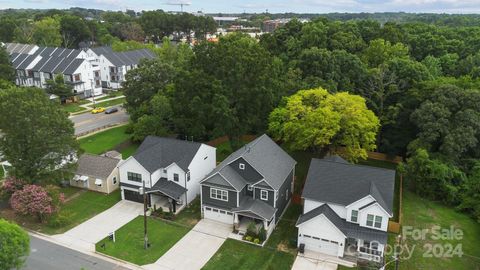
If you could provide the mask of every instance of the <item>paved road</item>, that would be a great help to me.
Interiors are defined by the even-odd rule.
[[[111,114],[106,114],[102,113],[98,114],[91,114],[90,112],[77,115],[70,117],[71,121],[74,123],[75,131],[75,135],[87,133],[106,126],[124,123],[128,122],[129,117],[125,110],[118,106],[119,111],[115,113]]]
[[[116,264],[103,260],[99,258],[84,254],[38,238],[34,236],[30,236],[31,242],[30,241],[31,251],[27,260],[25,269],[30,270],[66,270],[64,269],[75,270],[85,269],[92,270],[106,270],[110,269],[115,270],[125,270],[129,269]]]

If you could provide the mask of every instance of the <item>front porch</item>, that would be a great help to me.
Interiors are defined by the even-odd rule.
[[[186,206],[181,201],[177,201],[169,197],[162,194],[162,193],[157,192],[151,194],[151,206],[155,209],[159,209],[161,208],[163,212],[171,212],[175,214],[177,214]]]
[[[354,262],[363,260],[366,261],[372,261],[380,263],[383,261],[383,255],[384,245],[379,243],[378,241],[370,241],[359,239],[347,238],[345,246],[344,255],[344,259]]]
[[[252,223],[255,224],[255,229],[257,233],[261,230],[262,226],[265,230],[265,225],[263,221],[259,219],[256,219],[251,217],[238,215],[239,214],[235,214],[235,216],[238,220],[239,221],[234,223],[234,229],[238,231],[238,234],[243,235],[241,236],[246,235],[248,228]]]

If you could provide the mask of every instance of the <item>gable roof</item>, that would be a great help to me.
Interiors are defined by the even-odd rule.
[[[78,166],[76,172],[77,175],[85,175],[94,177],[102,179],[107,179],[120,161],[119,159],[89,154],[84,154],[79,157],[77,164]]]
[[[253,199],[252,197],[245,196],[240,203],[238,208],[235,208],[231,210],[234,212],[249,212],[254,214],[266,220],[270,220],[274,215],[277,210],[273,207],[267,203],[260,200]]]
[[[188,167],[201,145],[201,143],[175,139],[162,137],[151,136],[147,136],[133,156],[145,169],[151,173],[161,168],[165,168],[175,162],[180,168],[186,172],[188,171]]]
[[[127,51],[116,52],[110,47],[105,46],[101,47],[91,48],[92,51],[99,56],[102,55],[110,61],[113,65],[118,67],[125,65],[137,65],[141,59],[145,58],[150,59],[155,58],[155,54],[148,49],[142,49]]]
[[[307,176],[302,195],[303,198],[324,202],[333,203],[346,206],[370,194],[380,205],[386,211],[392,216],[393,210],[393,201],[395,177],[395,171],[387,169],[353,164],[349,163],[339,157],[335,159],[330,158],[324,159],[312,159]]]
[[[301,226],[304,223],[322,214],[336,226],[346,237],[371,241],[377,241],[383,244],[387,242],[388,233],[386,232],[361,226],[357,224],[349,222],[339,216],[331,207],[326,204],[324,204],[300,216],[296,224],[297,227]]]
[[[230,181],[229,175],[235,176],[231,178],[236,178],[232,181],[237,181],[243,188],[247,183],[244,178],[239,178],[230,171],[234,170],[228,165],[239,158],[242,158],[252,166],[256,171],[262,175],[267,183],[273,188],[277,190],[279,189],[296,163],[296,161],[292,158],[266,134],[264,134],[242,147],[230,155],[211,172],[207,178],[213,174],[220,173],[226,177]]]

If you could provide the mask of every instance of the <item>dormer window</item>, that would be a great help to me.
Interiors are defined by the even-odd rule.
[[[239,168],[240,170],[244,170],[245,168],[245,164],[243,163],[239,163]]]
[[[354,223],[358,222],[358,210],[352,210],[351,213],[351,222],[356,222]]]
[[[175,173],[174,172],[173,177],[175,182],[179,182],[179,174]]]

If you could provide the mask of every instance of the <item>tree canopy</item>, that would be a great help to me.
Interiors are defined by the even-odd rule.
[[[0,269],[5,270],[16,269],[20,269],[24,264],[26,257],[30,251],[30,240],[28,234],[19,226],[13,223],[11,223],[3,219],[0,219]]]

